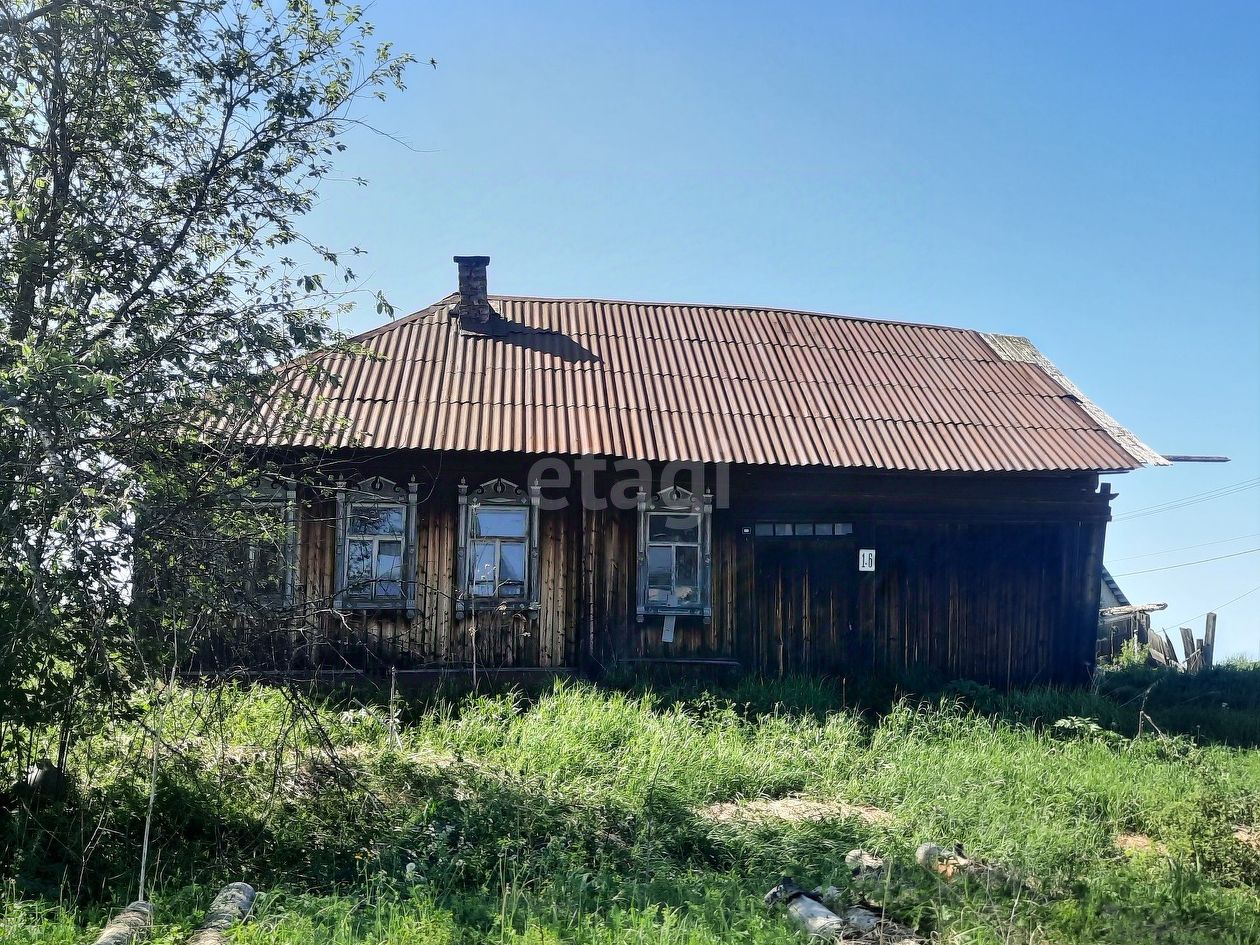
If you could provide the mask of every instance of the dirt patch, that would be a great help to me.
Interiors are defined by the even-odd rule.
[[[867,823],[881,823],[892,819],[890,813],[874,806],[836,801],[825,801],[794,794],[778,799],[760,798],[712,804],[696,811],[702,818],[718,823],[742,823],[780,820],[789,822],[820,821],[831,819],[857,818]]]
[[[1260,827],[1250,826],[1240,826],[1235,831],[1233,835],[1238,841],[1250,847],[1260,853]]]
[[[1120,833],[1115,836],[1114,844],[1119,851],[1133,853],[1150,853],[1167,854],[1167,848],[1165,844],[1154,840],[1145,834],[1135,833]]]

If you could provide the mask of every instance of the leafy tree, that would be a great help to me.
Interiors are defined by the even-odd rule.
[[[332,340],[328,317],[356,277],[336,251],[305,238],[297,226],[330,170],[358,102],[401,86],[408,58],[375,41],[358,8],[333,0],[0,0],[0,345],[0,705],[0,757],[13,758],[34,726],[58,721],[67,739],[77,717],[99,712],[143,664],[131,578],[173,571],[158,615],[167,639],[215,611],[223,574],[202,563],[207,536],[223,526],[220,498],[240,486],[255,458],[204,434],[209,420],[248,416],[276,366]]]

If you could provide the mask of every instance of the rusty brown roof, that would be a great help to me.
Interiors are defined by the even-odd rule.
[[[366,352],[315,355],[328,376],[291,378],[281,386],[297,400],[310,423],[281,437],[266,423],[259,438],[275,445],[604,455],[654,461],[676,460],[930,471],[1117,471],[1165,461],[1086,399],[1026,339],[934,326],[762,308],[492,296],[498,332],[470,335],[452,314],[456,296],[352,339]]]

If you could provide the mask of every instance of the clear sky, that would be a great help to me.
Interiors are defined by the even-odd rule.
[[[455,289],[454,253],[489,254],[492,293],[763,304],[936,323],[1027,335],[1097,402],[1163,453],[1228,454],[1227,465],[1186,465],[1113,477],[1116,516],[1260,478],[1260,3],[923,3],[409,2],[381,0],[368,10],[381,36],[438,67],[416,66],[407,90],[361,116],[414,148],[359,130],[338,166],[344,178],[367,177],[371,185],[329,184],[311,223],[316,237],[369,252],[355,268],[403,311],[418,309]],[[1192,622],[1201,635],[1204,611],[1219,609],[1218,653],[1260,655],[1260,554],[1237,554],[1260,547],[1260,488],[1117,522],[1109,529],[1107,563],[1133,601],[1168,601],[1155,626]],[[358,331],[380,321],[367,296],[343,328]],[[1151,571],[1226,554],[1221,560]]]

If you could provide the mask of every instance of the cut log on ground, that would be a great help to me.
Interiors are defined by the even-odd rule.
[[[769,908],[784,907],[792,921],[809,936],[827,941],[844,941],[869,943],[873,945],[921,945],[922,940],[911,931],[867,908],[851,907],[838,915],[791,879],[785,878],[766,895],[765,902]]]
[[[147,936],[152,924],[152,906],[146,901],[137,901],[132,903],[112,918],[95,941],[94,945],[129,945]]]
[[[256,895],[255,890],[248,883],[238,882],[224,887],[214,899],[200,927],[189,939],[189,945],[223,945],[226,941],[225,932],[238,922],[243,921],[250,911]]]

